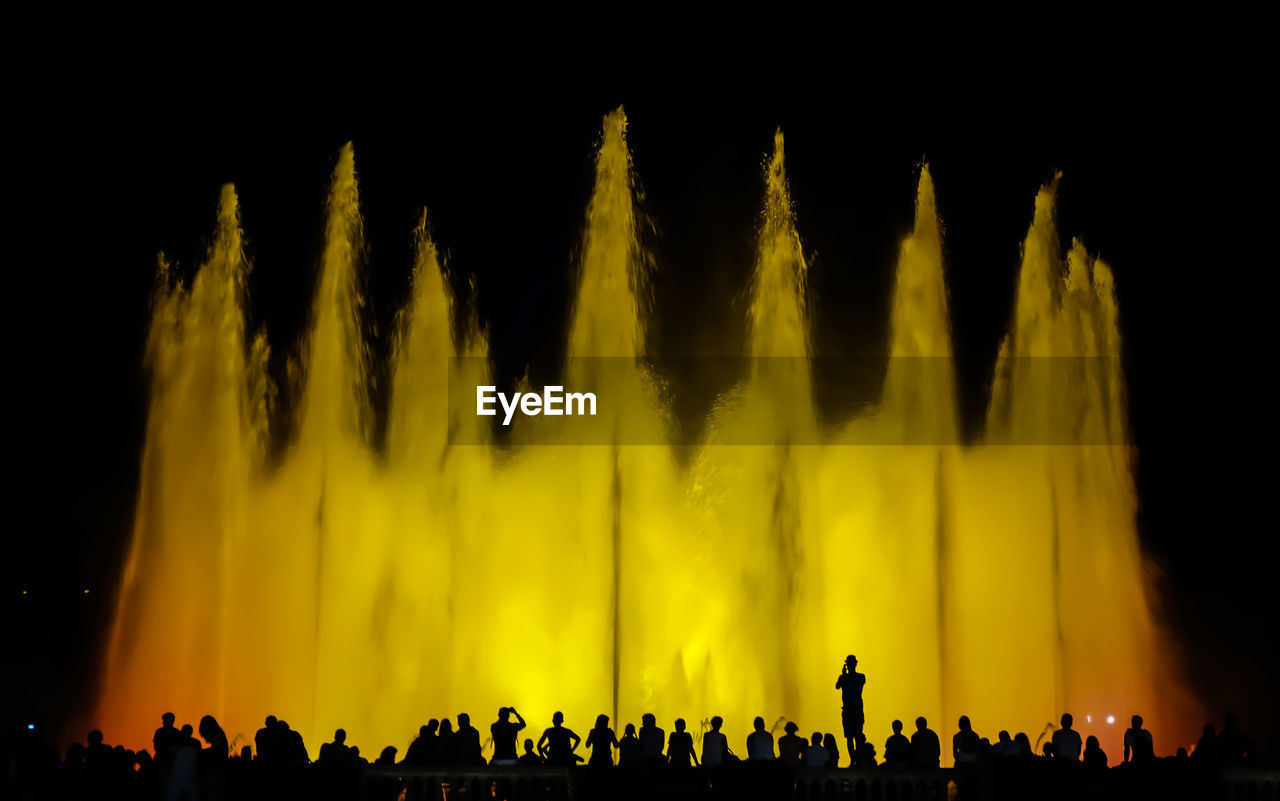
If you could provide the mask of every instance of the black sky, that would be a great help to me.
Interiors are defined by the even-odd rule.
[[[407,295],[413,222],[425,204],[459,287],[473,276],[496,358],[511,368],[562,349],[572,264],[590,186],[592,150],[603,114],[623,103],[646,212],[656,225],[654,350],[666,354],[737,352],[762,190],[761,166],[777,126],[783,128],[800,234],[811,259],[816,340],[833,354],[873,350],[883,341],[891,272],[899,242],[910,229],[917,166],[927,158],[936,182],[965,411],[975,417],[1009,316],[1019,252],[1038,186],[1062,170],[1059,228],[1111,262],[1116,274],[1138,459],[1143,546],[1162,573],[1163,611],[1186,649],[1186,669],[1212,709],[1238,709],[1246,723],[1277,729],[1274,595],[1271,538],[1270,272],[1274,263],[1270,141],[1261,53],[1242,32],[1163,30],[1087,36],[891,41],[872,32],[795,38],[779,50],[754,33],[608,39],[610,47],[530,36],[468,42],[448,34],[350,32],[343,40],[249,35],[210,43],[188,31],[169,37],[53,37],[31,56],[7,56],[12,110],[5,134],[11,181],[5,273],[6,406],[4,611],[11,644],[6,670],[5,725],[35,717],[54,727],[89,694],[131,519],[147,396],[141,360],[157,251],[189,270],[201,260],[222,182],[236,182],[251,260],[251,324],[268,328],[279,371],[303,329],[318,257],[328,177],[341,144],[354,140],[369,250],[366,274],[375,349],[385,349],[392,316]],[[712,389],[688,384],[680,400],[693,417]],[[833,396],[823,406],[831,416],[848,412]]]

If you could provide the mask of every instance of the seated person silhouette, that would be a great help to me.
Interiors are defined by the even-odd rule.
[[[524,752],[519,758],[519,765],[527,767],[540,766],[545,764],[544,759],[534,751],[534,741],[531,739],[525,739],[523,744]]]
[[[727,738],[721,730],[723,723],[723,717],[715,716],[710,719],[710,730],[703,737],[702,745],[701,764],[705,767],[711,767],[718,766],[724,763],[729,753]]]
[[[209,746],[203,752],[206,758],[216,761],[226,760],[229,756],[229,744],[224,731],[212,715],[204,715],[201,720],[197,731]]]
[[[451,721],[446,718],[441,720],[436,739],[436,747],[431,756],[431,765],[457,765],[455,739]]]
[[[402,764],[410,766],[423,766],[431,764],[438,742],[437,731],[440,724],[438,720],[432,718],[427,725],[420,727],[418,736],[409,746],[403,759]]]
[[[1029,737],[1025,732],[1020,732],[1013,737],[1014,746],[1011,753],[1016,757],[1031,758],[1033,754]]]
[[[773,735],[765,729],[765,720],[758,716],[753,720],[754,731],[747,736],[747,749],[748,759],[755,761],[775,759]]]
[[[663,751],[665,736],[664,730],[657,726],[655,716],[649,712],[642,716],[642,724],[638,734],[640,749],[640,755],[643,762],[653,764],[666,762]]]
[[[1202,731],[1202,735],[1191,754],[1191,758],[1201,764],[1208,766],[1216,766],[1220,763],[1220,759],[1218,739],[1215,728],[1212,724],[1206,724]]]
[[[822,768],[826,767],[829,755],[822,743],[823,736],[821,732],[814,732],[811,737],[810,743],[804,750],[802,754],[801,763],[805,768]]]
[[[893,733],[885,743],[884,760],[886,765],[898,769],[905,769],[911,765],[911,741],[902,733],[903,725],[902,721],[894,719],[891,725]]]
[[[842,725],[849,753],[855,754],[858,746],[866,739],[863,730],[865,720],[862,695],[867,676],[856,671],[858,659],[853,655],[848,655],[835,685],[836,689],[841,690],[842,702]]]
[[[394,766],[396,763],[397,747],[388,745],[381,751],[379,757],[372,763],[376,766]]]
[[[1144,762],[1153,761],[1155,757],[1151,732],[1142,728],[1143,718],[1139,715],[1133,715],[1131,719],[1131,727],[1125,732],[1123,740],[1123,762]]]
[[[1101,770],[1107,768],[1107,756],[1100,746],[1099,740],[1096,736],[1090,735],[1086,740],[1083,755],[1083,762],[1086,768],[1093,770]]]
[[[588,734],[586,741],[587,746],[592,750],[587,765],[597,767],[608,767],[613,765],[612,749],[619,747],[614,731],[608,726],[609,720],[608,715],[600,714],[597,719],[595,726]]]
[[[959,730],[953,737],[953,757],[957,765],[976,762],[981,748],[980,736],[972,729],[970,719],[966,716],[960,716],[958,723]]]
[[[537,751],[545,760],[547,765],[560,766],[572,766],[582,759],[575,752],[582,739],[571,730],[563,726],[564,717],[562,712],[557,711],[553,716],[553,726],[545,730],[537,745]]]
[[[876,754],[874,746],[870,741],[866,740],[859,746],[856,758],[856,767],[860,769],[868,769],[877,767]]]
[[[498,711],[498,720],[491,724],[491,734],[494,745],[494,752],[491,764],[496,765],[514,765],[518,763],[517,745],[518,733],[526,727],[526,723],[520,714],[512,707],[501,707]],[[510,720],[513,714],[516,720]]]
[[[778,755],[779,759],[795,766],[800,766],[802,762],[802,754],[807,744],[806,740],[796,734],[799,726],[795,723],[790,721],[785,724],[785,733],[778,741]]]
[[[675,730],[671,733],[667,749],[669,764],[678,767],[689,767],[698,763],[691,734],[686,731],[686,722],[682,717],[675,720]]]
[[[153,737],[153,751],[155,759],[165,763],[171,761],[175,750],[178,746],[180,741],[180,733],[174,725],[175,715],[171,712],[167,712],[162,715],[162,726],[155,730]],[[268,727],[274,722],[274,717],[267,717]]]
[[[346,734],[344,729],[339,728],[335,731],[333,742],[321,744],[317,762],[322,765],[329,766],[350,764],[353,760],[350,747],[345,744]]]
[[[1082,747],[1080,734],[1072,729],[1073,719],[1072,714],[1064,713],[1061,719],[1062,727],[1054,732],[1051,739],[1054,757],[1060,760],[1075,762],[1079,761]]]
[[[618,745],[618,766],[629,767],[639,764],[641,760],[640,751],[640,743],[634,724],[629,723],[625,725],[624,734]]]
[[[926,718],[922,716],[916,719],[917,730],[912,734],[911,743],[914,766],[918,768],[938,768],[940,764],[940,741],[937,735],[928,728]]]
[[[486,764],[482,754],[482,750],[478,730],[471,726],[469,715],[461,712],[457,717],[458,727],[454,735],[455,747],[455,764],[467,766],[478,766]]]
[[[830,733],[826,733],[823,737],[823,745],[828,754],[828,758],[826,767],[834,769],[839,767],[840,754],[834,734]],[[851,766],[852,766],[855,754],[850,754]]]
[[[1218,735],[1217,743],[1218,755],[1222,765],[1230,767],[1244,765],[1247,748],[1245,736],[1238,727],[1236,715],[1228,712],[1225,717],[1224,728]]]

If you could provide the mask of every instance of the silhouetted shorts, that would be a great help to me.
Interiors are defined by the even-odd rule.
[[[848,739],[857,736],[862,736],[865,719],[863,710],[859,708],[846,708],[842,710],[842,720],[844,736]]]

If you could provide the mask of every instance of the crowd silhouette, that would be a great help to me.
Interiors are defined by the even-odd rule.
[[[238,797],[227,788],[248,764],[267,783],[307,770],[324,778],[322,795],[344,798],[344,779],[368,766],[401,773],[459,770],[583,769],[657,769],[665,772],[724,771],[735,765],[775,765],[790,770],[852,768],[860,770],[936,771],[943,763],[940,739],[925,717],[915,718],[915,730],[908,738],[901,720],[894,720],[880,756],[864,731],[862,692],[867,678],[856,671],[857,660],[850,656],[835,686],[841,691],[844,755],[833,732],[815,731],[804,737],[797,722],[780,718],[770,728],[763,717],[756,717],[739,754],[717,715],[701,722],[696,739],[684,718],[674,719],[669,736],[652,713],[643,715],[639,729],[627,722],[619,739],[608,715],[600,714],[584,739],[566,725],[564,713],[556,712],[537,740],[520,737],[529,724],[513,706],[500,707],[484,741],[466,713],[456,715],[456,728],[448,718],[428,720],[400,757],[396,745],[385,745],[371,764],[341,727],[317,750],[314,762],[300,732],[272,715],[237,752],[214,716],[205,715],[196,726],[177,727],[175,714],[164,713],[147,752],[106,745],[102,731],[90,731],[85,744],[71,744],[64,756],[40,759],[36,750],[11,760],[10,777],[43,767],[53,769],[61,783],[76,790],[65,797],[79,797],[84,788],[96,788],[94,796],[175,799]],[[1039,736],[1036,753],[1026,732],[999,731],[994,743],[979,734],[968,716],[958,718],[950,756],[957,772],[972,771],[979,765],[1051,764],[1076,766],[1084,773],[1101,774],[1113,765],[1094,734],[1081,737],[1069,712]],[[1175,756],[1161,758],[1141,716],[1134,714],[1124,735],[1119,765],[1153,765],[1171,760],[1214,772],[1224,767],[1277,767],[1273,747],[1262,753],[1241,731],[1230,713],[1220,733],[1209,723],[1191,752],[1179,747]]]

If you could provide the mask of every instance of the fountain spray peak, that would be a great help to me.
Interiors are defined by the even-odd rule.
[[[765,169],[766,190],[764,210],[761,219],[749,317],[749,354],[756,357],[804,357],[809,354],[808,323],[805,296],[806,264],[795,220],[784,162],[784,137],[779,128],[774,136],[774,149]]]

